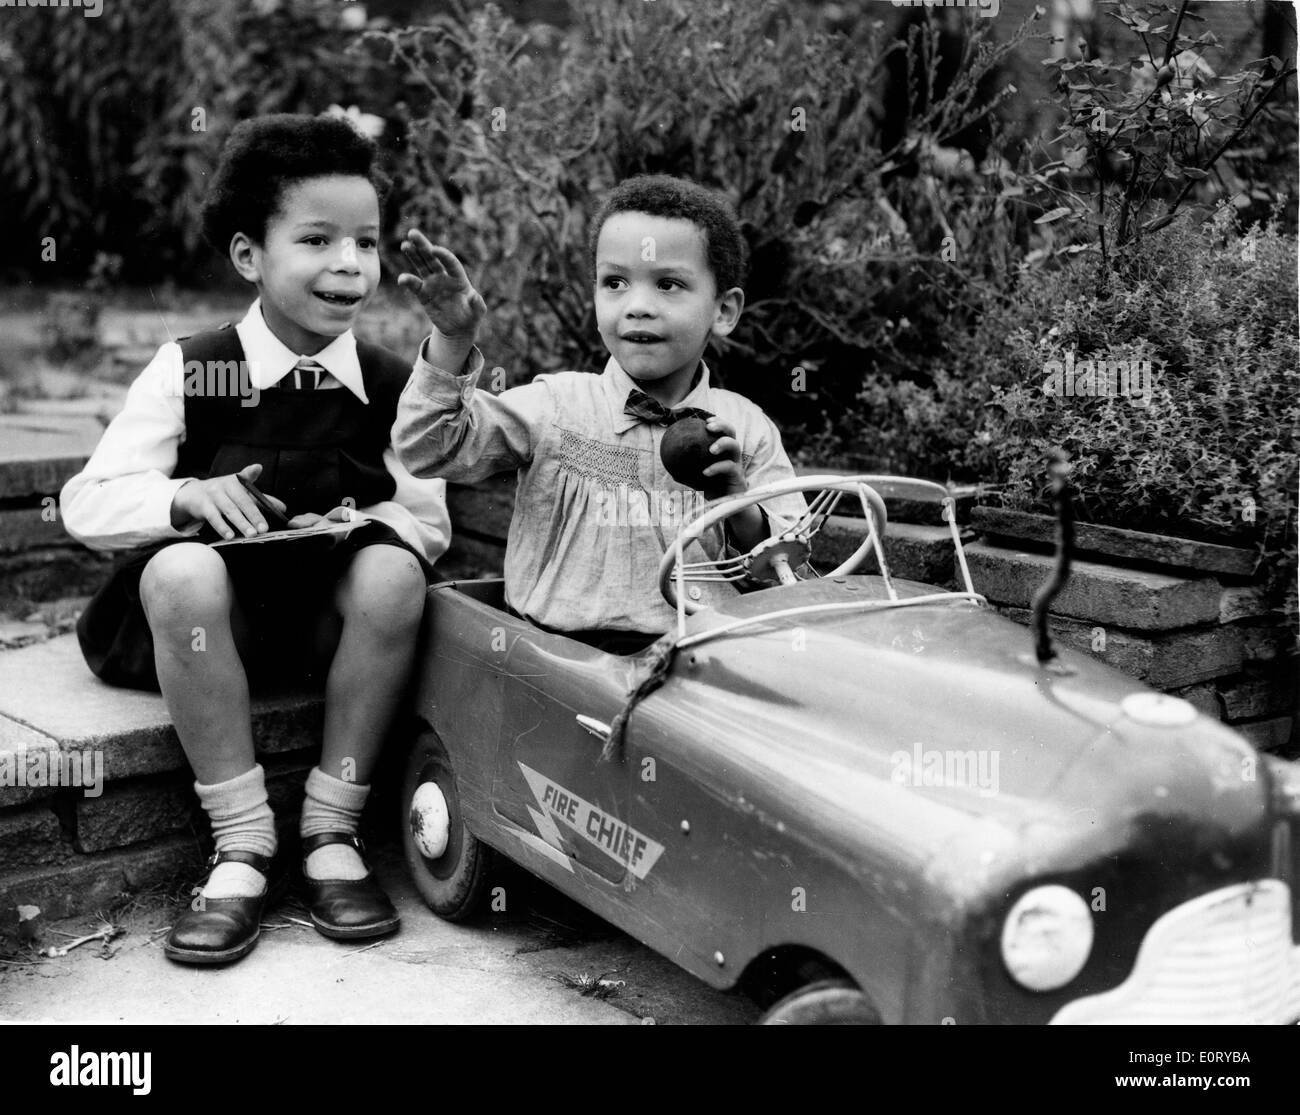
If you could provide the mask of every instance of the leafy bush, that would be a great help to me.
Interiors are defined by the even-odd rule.
[[[378,21],[365,23],[359,6],[340,5],[332,0],[260,0],[250,5],[212,4],[205,0],[137,0],[106,4],[100,19],[83,19],[74,12],[0,23],[0,220],[0,238],[18,247],[16,262],[41,277],[83,276],[100,253],[122,256],[126,281],[152,281],[162,275],[192,275],[212,260],[201,240],[198,211],[219,144],[237,121],[256,114],[287,111],[319,112],[336,103],[383,115],[400,94],[399,78],[364,53],[349,53],[362,30],[384,26]],[[54,237],[58,254],[54,263],[38,263],[44,236]]]
[[[1160,60],[1175,58],[1174,77],[1142,83],[1142,56],[1115,63],[1092,57],[1058,66],[1067,120],[1061,157],[1013,175],[1027,197],[1043,198],[1042,239],[1010,253],[1007,282],[962,267],[963,291],[979,308],[941,332],[943,352],[918,347],[925,369],[907,378],[868,368],[851,414],[808,445],[838,463],[987,483],[992,499],[1020,509],[1050,511],[1046,467],[1049,452],[1062,447],[1072,455],[1079,515],[1087,521],[1257,547],[1276,594],[1295,623],[1297,430],[1300,426],[1294,219],[1280,204],[1268,224],[1243,231],[1233,214],[1270,189],[1278,168],[1244,142],[1267,134],[1280,152],[1295,151],[1294,75],[1272,59],[1209,84],[1196,63],[1215,43],[1180,35],[1178,16],[1166,5],[1118,5],[1117,27],[1132,38],[1154,37]],[[1123,398],[1055,398],[1042,393],[1047,364],[1074,358],[1152,361],[1155,391],[1146,407]],[[873,432],[866,455],[856,453],[841,432],[856,426]],[[1053,244],[1052,221],[1070,217],[1073,243]],[[1208,223],[1201,216],[1216,198],[1221,204]]]
[[[42,237],[55,237],[57,260],[43,264],[47,271],[85,271],[99,250],[118,251],[149,215],[127,169],[133,164],[150,119],[166,111],[174,78],[172,67],[183,49],[179,26],[167,0],[142,0],[137,4],[107,4],[99,18],[86,20],[73,11],[0,21],[0,82],[6,93],[0,100],[0,132],[4,146],[0,172],[0,237],[38,271]]]
[[[1104,7],[1105,14],[1129,33],[1110,39],[1105,56],[1072,58],[1050,60],[1065,118],[1059,136],[1060,158],[1037,167],[1037,181],[1064,202],[1051,217],[1069,216],[1106,259],[1109,247],[1120,250],[1136,237],[1168,226],[1185,200],[1209,203],[1236,192],[1235,203],[1245,207],[1263,186],[1294,181],[1294,141],[1276,153],[1275,170],[1282,171],[1280,182],[1244,183],[1233,170],[1234,162],[1248,173],[1266,172],[1255,155],[1237,146],[1249,132],[1267,130],[1280,137],[1295,135],[1294,79],[1296,70],[1275,56],[1249,63],[1236,72],[1225,72],[1217,38],[1211,30],[1194,35],[1194,21],[1204,21],[1184,3],[1161,2],[1138,5],[1119,0]],[[1117,209],[1117,220],[1109,222],[1107,205]]]
[[[919,27],[905,44],[889,38],[881,23],[861,23],[854,39],[822,30],[807,12],[768,0],[701,5],[680,0],[574,0],[570,34],[546,26],[520,27],[489,6],[460,25],[414,28],[371,41],[425,82],[426,110],[410,109],[407,179],[412,219],[457,251],[476,275],[489,306],[487,350],[516,383],[557,367],[598,368],[604,359],[593,316],[585,231],[597,195],[624,177],[643,172],[680,174],[728,193],[742,218],[752,257],[745,316],[714,362],[722,378],[780,417],[788,436],[860,440],[861,432],[839,426],[870,370],[928,377],[926,352],[940,351],[942,336],[978,309],[968,298],[966,272],[1002,273],[1018,234],[1003,191],[1013,185],[1000,166],[983,174],[943,141],[993,113],[1005,89],[986,99],[981,94],[1024,32],[995,47],[986,38],[988,21],[970,16],[964,66],[947,90],[928,89],[940,39],[935,26]],[[894,56],[902,57],[911,106],[898,141],[884,145],[879,90]]]
[[[1006,506],[1050,511],[1043,464],[1050,449],[1061,447],[1071,454],[1079,514],[1084,520],[1258,548],[1275,573],[1293,582],[1296,556],[1295,486],[1298,468],[1296,433],[1300,426],[1300,369],[1296,312],[1296,239],[1271,225],[1240,231],[1227,204],[1198,228],[1181,216],[1167,235],[1136,241],[1125,276],[1098,289],[1095,262],[1037,275],[1023,285],[1015,302],[987,315],[972,342],[993,370],[987,404],[972,439],[980,470],[998,481],[996,489]],[[1126,397],[1058,397],[1043,393],[1049,361],[1064,362],[1067,352],[1076,359],[1150,360],[1153,390],[1146,405]]]

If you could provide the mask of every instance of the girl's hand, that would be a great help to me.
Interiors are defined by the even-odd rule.
[[[315,525],[324,522],[346,522],[353,521],[356,517],[355,509],[349,507],[342,506],[331,509],[325,516],[316,513],[302,513],[288,520],[289,529],[298,529]]]
[[[470,281],[458,258],[449,249],[433,245],[418,229],[412,229],[400,247],[416,273],[401,273],[397,283],[416,297],[432,323],[443,336],[453,340],[465,338],[472,344],[486,309],[485,303]]]
[[[207,522],[223,539],[231,539],[238,533],[248,537],[267,532],[269,527],[253,499],[239,481],[241,475],[254,484],[262,471],[262,464],[251,464],[236,474],[223,475],[205,480],[193,479],[184,484],[174,495],[171,507],[171,522],[174,529],[181,529],[196,522]],[[274,496],[266,495],[266,499],[283,512],[286,505]]]

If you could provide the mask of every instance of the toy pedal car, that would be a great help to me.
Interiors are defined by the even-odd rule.
[[[502,854],[718,989],[741,985],[767,994],[765,1022],[956,1023],[1294,1022],[1300,1015],[1300,951],[1297,947],[1300,796],[1298,765],[1260,755],[1235,732],[1083,654],[1064,649],[1040,663],[1022,627],[996,614],[973,589],[950,502],[946,512],[965,589],[954,593],[890,577],[882,546],[886,494],[943,501],[943,487],[904,478],[817,476],[788,481],[709,505],[682,530],[661,566],[660,589],[678,612],[678,627],[641,653],[621,657],[537,628],[505,611],[501,580],[451,582],[430,588],[415,708],[419,725],[404,784],[405,853],[420,895],[445,919],[467,918],[484,895],[492,855]],[[692,564],[680,560],[690,542],[745,504],[800,490],[819,491],[807,513],[738,559]],[[862,503],[865,541],[829,575],[801,578],[815,534],[844,493]],[[747,577],[771,583],[712,608],[693,603],[687,584]],[[852,573],[873,552],[878,575]]]

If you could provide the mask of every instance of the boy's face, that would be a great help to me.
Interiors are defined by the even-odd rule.
[[[231,257],[242,276],[258,285],[264,319],[272,331],[288,348],[302,355],[311,355],[351,328],[378,285],[381,270],[378,252],[379,204],[372,183],[360,176],[331,175],[297,181],[284,190],[278,210],[268,220],[264,242],[259,245],[241,232],[232,239]]]
[[[663,404],[672,406],[688,393],[695,371],[710,336],[725,336],[734,328],[743,306],[743,293],[739,287],[720,293],[707,260],[704,231],[686,219],[656,217],[636,211],[613,214],[602,226],[597,240],[595,306],[598,328],[605,345],[625,371]]]

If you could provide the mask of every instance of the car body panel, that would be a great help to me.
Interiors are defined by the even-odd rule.
[[[601,758],[603,739],[578,719],[610,726],[670,638],[636,656],[618,657],[534,627],[500,609],[500,581],[437,585],[429,593],[415,708],[451,753],[467,825],[476,836],[715,987],[731,987],[754,958],[784,945],[813,949],[847,970],[886,1022],[1048,1021],[1065,1002],[1122,983],[1152,920],[1191,897],[1279,870],[1269,777],[1240,736],[1201,716],[1181,728],[1136,723],[1124,701],[1146,687],[1081,653],[1063,649],[1048,669],[1034,662],[1027,630],[959,596],[913,606],[881,607],[885,589],[877,577],[847,577],[763,590],[688,619],[688,635],[776,608],[861,601],[863,610],[754,624],[677,651],[663,684],[636,704],[615,754]],[[1105,937],[1077,979],[1057,993],[1029,993],[1002,966],[997,939],[1009,905],[1031,885],[1060,881],[1101,906]],[[942,784],[927,784],[927,765],[935,754],[952,763]],[[928,586],[895,581],[903,599],[934,593]]]

